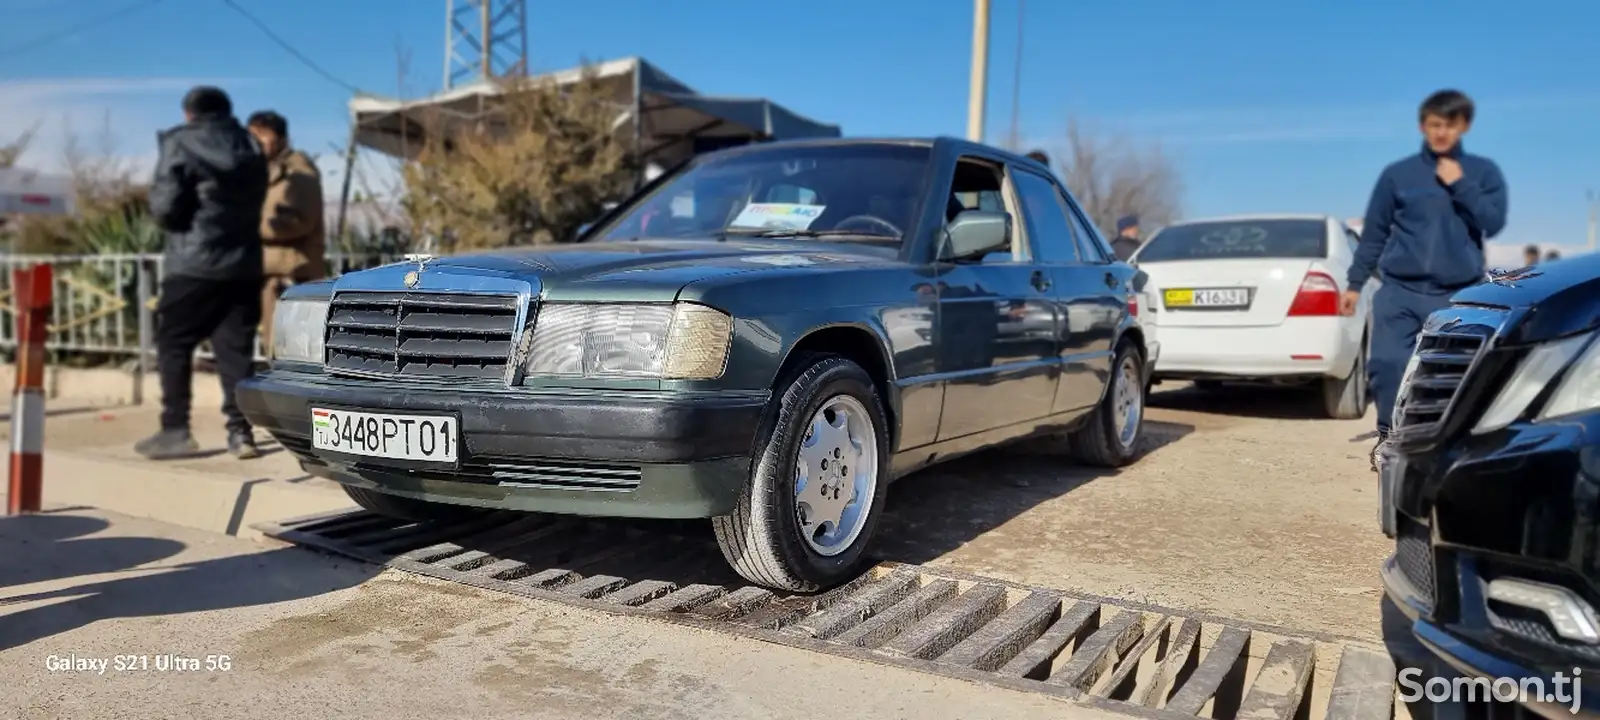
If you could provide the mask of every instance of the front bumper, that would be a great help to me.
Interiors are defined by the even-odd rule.
[[[1553,691],[1557,674],[1569,679],[1563,690],[1572,692],[1573,668],[1583,668],[1578,715],[1600,718],[1600,647],[1559,638],[1543,618],[1485,599],[1489,581],[1504,577],[1554,584],[1573,590],[1593,606],[1600,607],[1600,484],[1600,412],[1552,422],[1517,424],[1496,433],[1465,437],[1434,452],[1405,455],[1399,472],[1383,480],[1381,516],[1386,530],[1396,535],[1396,550],[1380,571],[1387,596],[1408,619],[1410,637],[1456,672],[1469,678],[1535,680]],[[1546,717],[1572,717],[1573,703],[1526,697],[1523,705]]]
[[[418,499],[502,509],[626,517],[702,518],[730,513],[748,478],[750,455],[768,398],[768,393],[684,393],[417,386],[394,381],[363,381],[275,370],[240,382],[236,402],[253,424],[269,433],[300,461],[307,473],[347,484]],[[317,405],[396,413],[451,413],[459,417],[461,452],[458,467],[444,470],[311,448],[311,406]]]

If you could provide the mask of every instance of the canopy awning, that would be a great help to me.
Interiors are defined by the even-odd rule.
[[[811,120],[767,99],[704,96],[641,58],[627,58],[599,63],[593,69],[602,87],[619,109],[615,130],[630,137],[635,133],[634,118],[638,116],[638,151],[645,160],[667,167],[694,154],[698,142],[731,143],[784,139],[840,136],[840,127]],[[442,123],[472,123],[492,110],[502,94],[502,88],[480,80],[422,100],[403,101],[369,95],[358,95],[348,102],[357,145],[397,158],[412,159],[425,144],[425,125],[417,119],[424,116]],[[578,83],[583,77],[584,68],[572,68],[539,76],[564,85]]]
[[[66,215],[72,213],[73,185],[70,177],[44,174],[36,171],[13,167],[0,169],[0,214]]]

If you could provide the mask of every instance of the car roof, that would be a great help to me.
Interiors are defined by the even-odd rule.
[[[700,158],[715,157],[724,157],[753,152],[791,148],[885,145],[932,148],[943,144],[958,153],[971,152],[996,155],[1012,163],[1047,169],[1041,164],[1023,155],[993,146],[948,136],[924,137],[834,137],[790,139],[744,145],[701,154]]]
[[[1185,219],[1168,223],[1165,227],[1193,224],[1216,222],[1230,222],[1254,220],[1306,220],[1325,221],[1332,218],[1333,215],[1304,213],[1250,213]]]

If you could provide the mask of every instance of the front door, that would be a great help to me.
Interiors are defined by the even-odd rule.
[[[1047,270],[1036,262],[1021,229],[1021,213],[1008,191],[1001,167],[965,157],[957,166],[952,186],[951,216],[963,209],[1004,209],[1013,216],[1013,241],[1011,251],[994,253],[978,262],[949,266],[939,275],[939,371],[946,385],[938,436],[941,441],[1043,418],[1050,414],[1058,377],[1058,321],[1052,281]]]

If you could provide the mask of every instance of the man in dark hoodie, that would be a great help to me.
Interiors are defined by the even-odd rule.
[[[1129,215],[1118,219],[1116,226],[1117,236],[1111,243],[1112,249],[1119,260],[1128,261],[1137,250],[1141,247],[1140,230],[1137,216]]]
[[[244,127],[235,119],[230,98],[219,88],[202,86],[192,89],[182,101],[185,123],[158,134],[159,158],[149,198],[151,211],[166,232],[164,271],[158,304],[156,338],[163,405],[160,432],[136,444],[136,452],[154,460],[190,455],[200,449],[189,431],[193,353],[203,340],[210,339],[221,381],[229,451],[240,458],[257,457],[252,428],[235,403],[235,385],[252,371],[256,330],[260,317],[263,264],[260,225],[268,183],[267,162]]]
[[[1496,164],[1487,158],[1465,153],[1461,143],[1474,118],[1474,103],[1460,91],[1442,90],[1428,97],[1419,107],[1419,122],[1424,141],[1421,150],[1391,164],[1381,173],[1370,199],[1357,252],[1347,275],[1347,288],[1341,299],[1341,314],[1354,315],[1364,283],[1376,273],[1382,283],[1372,302],[1373,322],[1369,343],[1368,373],[1377,408],[1378,441],[1368,458],[1375,473],[1388,460],[1387,443],[1397,395],[1424,320],[1433,312],[1447,306],[1452,293],[1483,280],[1486,270],[1484,242],[1501,232],[1506,223],[1508,208],[1506,181]]]

